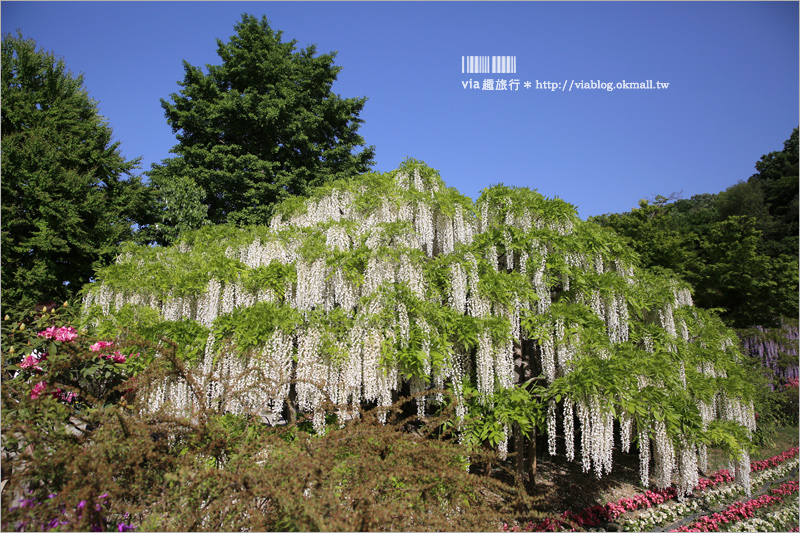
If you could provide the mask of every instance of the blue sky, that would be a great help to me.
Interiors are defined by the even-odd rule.
[[[20,30],[44,49],[63,57],[71,71],[85,75],[85,85],[109,122],[126,158],[143,157],[142,171],[167,157],[176,140],[165,120],[159,100],[178,90],[183,76],[182,59],[194,65],[219,64],[215,39],[229,40],[242,13],[267,16],[273,29],[284,31],[284,40],[297,39],[299,48],[315,43],[320,54],[337,50],[336,64],[344,67],[332,89],[343,97],[367,96],[360,133],[376,150],[376,171],[392,171],[408,155],[438,170],[447,184],[474,198],[491,183],[526,186],[576,205],[581,217],[630,210],[640,199],[680,192],[682,197],[718,192],[755,173],[754,164],[764,153],[779,150],[799,122],[798,97],[798,2],[71,2],[1,2],[0,19],[3,34]],[[516,56],[516,73],[462,73],[462,56]],[[580,90],[575,83],[653,82],[668,82],[666,89]],[[464,89],[464,82],[490,80],[520,80],[515,90]],[[557,90],[537,89],[537,82],[559,84]]]

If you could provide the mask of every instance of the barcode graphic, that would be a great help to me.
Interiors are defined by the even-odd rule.
[[[462,56],[462,73],[516,73],[516,56]]]

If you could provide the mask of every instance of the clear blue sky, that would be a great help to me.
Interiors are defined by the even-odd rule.
[[[319,53],[338,51],[336,63],[344,68],[332,89],[344,97],[368,96],[360,134],[377,149],[375,170],[390,171],[409,155],[440,171],[447,184],[476,199],[483,187],[497,183],[529,187],[574,204],[582,217],[630,210],[642,198],[681,192],[683,197],[718,192],[755,173],[754,164],[764,153],[779,150],[799,120],[798,2],[267,2],[1,2],[2,33],[19,31],[45,49],[63,57],[71,71],[84,74],[86,87],[109,122],[126,158],[143,157],[142,171],[165,158],[176,140],[165,120],[159,100],[179,90],[177,82],[183,79],[182,59],[194,65],[219,64],[215,39],[229,40],[242,13],[267,16],[274,28],[303,47],[316,43]],[[516,74],[462,74],[462,55],[516,56]],[[609,83],[651,80],[670,83],[665,90],[578,90],[575,81]],[[517,91],[464,90],[462,83],[471,80],[520,80]],[[573,90],[536,89],[536,82],[565,83]]]

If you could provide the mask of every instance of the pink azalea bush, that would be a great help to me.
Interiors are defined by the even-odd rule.
[[[72,317],[56,316],[68,308],[66,304],[61,310],[32,316],[28,321],[12,320],[8,315],[3,320],[3,340],[4,362],[9,361],[4,384],[16,400],[3,404],[4,410],[9,408],[3,422],[15,420],[15,409],[51,423],[61,421],[79,412],[79,420],[94,420],[95,407],[116,403],[126,391],[122,391],[120,385],[126,383],[133,368],[123,365],[138,353],[127,355],[113,341],[100,341],[90,346],[89,338],[75,327],[63,323]],[[85,495],[71,500],[65,492],[63,503],[56,493],[48,497],[44,484],[33,484],[26,479],[18,482],[18,488],[27,490],[22,498],[10,500],[11,506],[4,509],[0,529],[15,531],[38,531],[73,530],[77,526],[84,530],[103,531],[133,531],[127,513],[114,513],[111,509],[108,493],[85,501]],[[40,403],[49,396],[62,403],[57,409]],[[30,398],[35,405],[26,406],[20,399]],[[17,517],[9,521],[5,519],[10,515]],[[35,485],[38,497],[31,491]],[[51,485],[48,477],[45,485]]]
[[[97,357],[118,364],[123,364],[131,357],[139,356],[140,353],[126,355],[117,350],[109,351],[115,345],[113,341],[101,341],[93,343],[89,348],[93,352],[100,352]],[[19,368],[25,372],[23,376],[30,373],[37,374],[45,373],[43,366],[47,361],[49,350],[41,350],[35,349],[27,355],[19,365]],[[69,343],[74,343],[79,335],[76,329],[71,326],[58,327],[52,326],[39,332],[37,336],[45,339]],[[56,388],[51,392],[54,398],[70,403],[78,397],[76,393]],[[30,399],[38,399],[47,388],[48,383],[42,380],[37,382],[30,391]]]

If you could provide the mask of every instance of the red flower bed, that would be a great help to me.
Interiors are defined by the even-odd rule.
[[[771,490],[771,494],[766,494],[746,502],[737,502],[729,506],[722,512],[704,516],[691,524],[671,531],[684,532],[718,531],[721,525],[754,517],[756,511],[764,507],[780,504],[783,500],[782,496],[791,494],[798,491],[798,481],[792,481],[783,484],[779,487]]]
[[[761,461],[751,463],[751,471],[754,472],[766,469],[773,468],[779,464],[798,455],[799,448],[795,447],[788,450],[777,456]]]
[[[568,520],[582,527],[597,527],[614,520],[627,512],[656,506],[677,497],[677,491],[673,486],[654,491],[649,490],[629,498],[623,498],[616,502],[588,507],[579,512],[566,511],[560,516],[564,520]],[[537,524],[530,522],[523,527],[503,525],[503,531],[554,531],[569,527],[565,521],[548,519]],[[800,448],[796,447],[787,450],[781,454],[765,460],[751,463],[751,473],[775,467],[781,463],[798,455]],[[701,478],[694,490],[700,492],[720,484],[734,482],[734,477],[728,470],[722,469],[707,478]],[[772,491],[774,492],[794,483],[793,491],[797,491],[797,482],[790,482]],[[692,531],[717,531],[705,529]],[[691,531],[682,529],[680,531]]]

